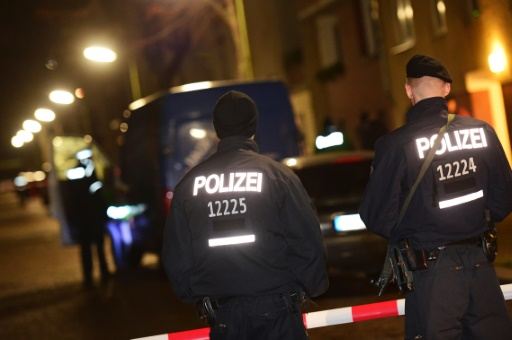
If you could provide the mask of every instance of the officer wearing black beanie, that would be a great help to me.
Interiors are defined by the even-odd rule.
[[[255,135],[258,121],[258,113],[256,105],[250,97],[243,93],[236,91],[229,91],[218,100],[213,112],[213,124],[216,132],[219,139],[232,136],[240,136],[251,137]]]
[[[210,339],[308,339],[301,317],[301,304],[305,297],[314,297],[324,293],[328,286],[324,249],[318,221],[314,212],[310,199],[297,176],[288,168],[259,153],[254,139],[258,118],[258,110],[253,100],[243,92],[230,91],[219,99],[213,111],[213,125],[220,140],[217,151],[214,155],[188,172],[175,189],[171,211],[165,227],[163,250],[163,263],[177,296],[187,302],[196,303],[211,327]]]
[[[407,114],[405,125],[377,141],[373,169],[360,210],[360,215],[368,229],[389,239],[390,244],[398,246],[407,258],[412,277],[413,290],[407,292],[405,306],[405,339],[511,339],[512,325],[492,263],[495,255],[496,236],[493,222],[503,220],[512,210],[512,172],[496,133],[488,123],[469,117],[449,115],[445,98],[451,90],[452,78],[443,64],[430,56],[416,55],[407,62],[405,91],[412,105]],[[438,146],[434,143],[439,137]]]

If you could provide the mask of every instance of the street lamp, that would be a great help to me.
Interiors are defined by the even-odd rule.
[[[50,122],[54,120],[55,118],[55,112],[49,109],[45,108],[39,108],[35,110],[34,115],[37,120],[44,122]]]
[[[85,58],[91,61],[101,63],[109,63],[113,62],[117,60],[117,53],[109,48],[97,45],[87,47],[83,50],[83,54]],[[130,82],[130,86],[132,97],[134,101],[141,98],[141,91],[140,78],[138,72],[138,68],[134,59],[128,63],[128,70]]]
[[[24,144],[24,142],[20,136],[17,135],[11,138],[11,143],[13,147],[18,148],[22,147]]]
[[[40,123],[34,120],[30,119],[23,121],[23,129],[32,133],[36,133],[41,131],[41,127],[42,128]]]
[[[83,54],[86,59],[96,62],[105,63],[109,63],[114,62],[117,58],[117,54],[111,49],[106,47],[100,46],[89,46],[83,50]]]
[[[16,135],[19,138],[25,143],[31,142],[33,139],[33,135],[31,132],[24,130],[19,130]]]
[[[74,95],[70,92],[65,90],[59,90],[53,90],[49,95],[49,99],[53,102],[58,104],[67,105],[72,103],[76,100],[75,99]]]

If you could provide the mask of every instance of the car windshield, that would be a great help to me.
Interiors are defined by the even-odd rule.
[[[333,161],[328,163],[318,164],[295,170],[313,201],[317,209],[321,213],[325,213],[343,210],[356,211],[361,201],[369,177],[371,162],[370,158],[351,162],[339,162]]]

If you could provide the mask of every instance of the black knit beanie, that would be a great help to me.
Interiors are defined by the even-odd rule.
[[[236,91],[229,91],[220,97],[213,111],[213,124],[217,135],[220,139],[231,136],[241,136],[250,137],[255,134],[258,120],[258,113],[256,105],[252,99],[244,93]]]

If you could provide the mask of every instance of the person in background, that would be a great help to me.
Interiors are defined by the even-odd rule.
[[[83,285],[88,288],[93,286],[93,270],[92,247],[95,246],[99,267],[100,275],[102,282],[106,282],[109,278],[110,274],[106,260],[104,248],[104,230],[107,217],[106,213],[107,205],[102,193],[103,187],[102,182],[98,180],[93,162],[91,149],[84,149],[76,153],[77,167],[68,170],[68,180],[66,184],[65,203],[67,207],[67,219],[73,230],[74,237],[78,242],[80,246],[81,264],[83,276]]]

